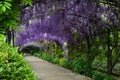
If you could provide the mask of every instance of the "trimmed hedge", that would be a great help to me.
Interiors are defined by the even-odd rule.
[[[23,56],[17,53],[17,48],[13,48],[10,46],[9,46],[5,43],[4,42],[4,36],[2,35],[0,35],[0,80],[34,80],[36,79],[35,76],[34,72],[32,71],[31,66],[27,64],[25,60],[24,61]]]

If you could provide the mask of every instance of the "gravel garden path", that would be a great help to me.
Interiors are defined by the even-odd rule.
[[[26,55],[25,58],[30,65],[31,65],[33,70],[35,71],[37,78],[37,80],[91,80],[91,79],[82,75],[73,73],[73,72],[69,70],[64,68],[48,62],[43,60],[31,55]]]

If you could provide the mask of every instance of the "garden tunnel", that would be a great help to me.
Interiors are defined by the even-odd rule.
[[[65,26],[62,23],[58,24],[59,20],[57,23],[56,20],[57,22],[56,18],[55,20],[48,19],[46,20],[36,20],[34,21],[30,20],[30,22],[28,26],[21,26],[22,31],[20,32],[18,32],[18,39],[17,37],[15,45],[20,47],[20,51],[24,48],[28,46],[32,46],[41,47],[41,44],[37,42],[44,40],[49,41],[53,41],[57,42],[61,45],[64,52],[64,58],[67,59],[68,59],[68,55],[67,57],[68,52],[67,43],[71,40],[72,40],[71,36],[72,37],[70,32],[66,30],[63,26]],[[60,17],[59,15],[58,19],[58,21]]]
[[[61,45],[63,52],[64,52],[63,58],[68,59],[68,52],[67,51],[68,51],[68,48],[67,48],[67,42],[63,40],[61,40],[61,38],[60,37],[57,37],[56,38],[54,37],[54,39],[53,39],[53,35],[52,38],[50,39],[50,36],[49,39],[47,37],[45,38],[45,37],[43,37],[43,39],[40,39],[39,38],[35,40],[35,38],[32,39],[32,37],[31,38],[29,37],[31,40],[30,41],[26,41],[25,38],[20,38],[17,40],[17,44],[16,45],[19,47],[19,52],[23,51],[24,49],[26,49],[27,47],[36,47],[36,48],[39,48],[39,50],[44,51],[45,49],[47,49],[48,46],[49,46],[49,43],[52,43],[52,44],[58,44]],[[24,43],[18,44],[18,43],[20,43],[19,41],[20,41],[20,39],[22,39],[22,42],[24,42]],[[45,34],[42,34],[44,36]],[[51,49],[53,49],[52,47]],[[52,39],[53,39],[53,40]],[[52,50],[51,51],[52,51]]]
[[[19,52],[20,52],[27,48],[31,46],[31,47],[42,48],[43,48],[44,45],[41,43],[39,42],[41,41],[32,41],[27,43],[26,43],[23,45],[19,47]],[[27,52],[28,52],[28,51],[27,50]]]
[[[63,17],[64,19],[63,15],[64,11],[63,10],[59,11],[59,10],[56,11],[50,15],[48,10],[45,11],[48,13],[43,13],[47,15],[41,16],[41,10],[45,10],[42,6],[44,5],[40,4],[34,4],[34,6],[32,7],[27,7],[23,9],[22,8],[21,17],[22,23],[20,27],[22,31],[17,34],[18,38],[16,40],[15,45],[19,47],[20,51],[26,47],[29,46],[35,46],[40,48],[42,44],[37,42],[44,40],[57,42],[61,45],[64,52],[64,56],[63,57],[67,59],[68,59],[67,53],[68,55],[68,50],[67,43],[73,39],[71,35],[72,35],[69,29],[68,30],[66,24],[63,23]]]
[[[38,42],[44,40],[48,41],[52,41],[57,42],[61,45],[64,52],[64,54],[63,58],[68,59],[68,49],[67,44],[71,39],[71,42],[73,38],[70,37],[72,37],[70,32],[65,29],[62,27],[64,25],[60,24],[59,25],[55,22],[53,23],[55,24],[51,24],[54,22],[50,22],[49,20],[45,21],[47,20],[43,21],[45,20],[36,20],[38,21],[34,21],[26,27],[22,29],[22,31],[18,33],[18,39],[17,37],[15,45],[18,46],[20,51],[23,51],[21,50],[28,46],[35,46],[40,48],[41,46],[42,48],[42,44]],[[57,24],[57,26],[55,25]]]

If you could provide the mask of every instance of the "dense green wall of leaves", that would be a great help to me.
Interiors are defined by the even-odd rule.
[[[9,46],[5,43],[4,42],[4,38],[5,38],[4,36],[0,34],[0,80],[35,80],[35,75],[31,68],[31,66],[27,64],[27,63],[23,58],[23,56],[17,53],[17,48],[13,48],[10,46]]]

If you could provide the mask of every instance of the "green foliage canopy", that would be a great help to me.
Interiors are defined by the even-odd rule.
[[[20,10],[20,4],[28,5],[32,5],[32,1],[30,0],[1,0],[0,3],[0,33],[3,32],[1,33],[6,32],[4,31],[10,28],[15,29],[17,24],[19,21],[18,17],[19,19]]]

